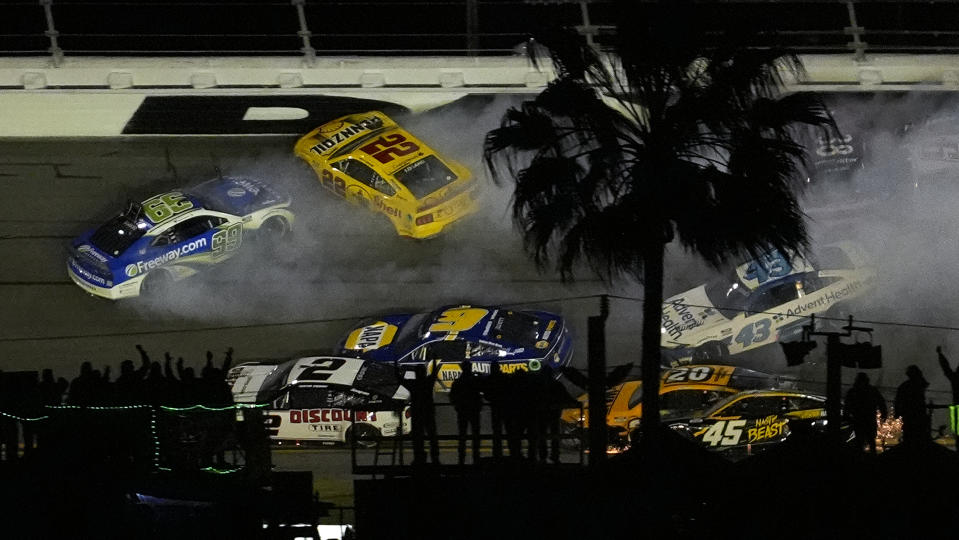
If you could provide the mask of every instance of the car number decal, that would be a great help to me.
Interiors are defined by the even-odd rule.
[[[748,420],[720,420],[708,428],[702,436],[702,441],[712,446],[730,446],[738,444],[742,436],[743,428],[746,424]]]
[[[301,373],[297,375],[296,380],[311,381],[325,381],[329,379],[335,371],[344,365],[346,361],[340,358],[321,358],[313,360],[309,366],[305,367]]]
[[[360,148],[360,150],[370,155],[383,164],[389,163],[397,157],[409,155],[420,150],[420,147],[412,141],[408,141],[405,136],[399,133],[393,133],[378,138],[366,145]]]
[[[665,383],[699,382],[709,379],[713,372],[713,368],[709,366],[696,366],[690,368],[682,367],[669,370]]]
[[[240,245],[242,241],[242,223],[236,223],[214,233],[212,237],[212,252],[215,257],[224,255],[237,249]]]
[[[445,310],[435,322],[429,326],[429,332],[440,332],[453,333],[468,330],[477,325],[489,312],[488,310],[479,308],[462,308]]]
[[[788,275],[792,272],[793,268],[789,261],[777,250],[773,250],[772,252],[764,254],[748,265],[743,276],[745,280],[756,280],[758,284],[762,284],[772,278],[782,277]]]
[[[771,327],[772,323],[770,318],[765,318],[743,327],[735,338],[736,342],[742,344],[743,348],[748,348],[753,344],[763,342],[771,336]]]
[[[158,224],[194,207],[192,202],[179,192],[172,192],[167,194],[149,199],[142,204],[145,215],[153,224]]]

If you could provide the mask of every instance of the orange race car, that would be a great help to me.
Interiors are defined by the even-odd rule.
[[[690,365],[665,370],[662,376],[660,390],[661,415],[664,421],[676,418],[685,418],[700,414],[714,404],[722,399],[747,389],[792,387],[795,383],[781,376],[728,365]],[[629,380],[609,388],[606,393],[607,416],[606,420],[610,430],[611,448],[628,446],[630,432],[638,426],[642,417],[642,382],[638,380]],[[566,433],[574,433],[588,427],[588,396],[584,394],[577,398],[583,405],[582,411],[578,408],[564,410],[562,418]]]
[[[316,172],[322,185],[340,197],[389,219],[399,235],[419,239],[435,236],[451,224],[477,210],[476,180],[464,165],[443,157],[380,111],[372,111],[342,117],[327,123],[305,135],[295,145],[295,154],[306,161]]]

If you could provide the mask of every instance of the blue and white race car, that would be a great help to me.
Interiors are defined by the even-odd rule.
[[[536,371],[545,366],[552,368],[558,377],[561,368],[570,364],[573,350],[570,333],[562,317],[544,311],[519,311],[502,308],[461,305],[442,308],[428,313],[390,315],[366,322],[351,331],[340,346],[342,354],[397,364],[402,370],[438,361],[437,391],[448,391],[451,384],[462,372],[460,364],[464,359],[471,359],[473,372],[480,375],[488,375],[495,360],[501,372]]]
[[[203,268],[232,257],[244,242],[244,237],[255,232],[265,243],[274,243],[291,233],[294,217],[289,209],[290,198],[277,192],[262,182],[251,178],[224,177],[209,180],[193,187],[157,195],[140,203],[131,201],[124,211],[101,226],[85,232],[72,242],[67,264],[68,272],[74,282],[89,293],[111,299],[157,294],[172,282],[188,277]]]

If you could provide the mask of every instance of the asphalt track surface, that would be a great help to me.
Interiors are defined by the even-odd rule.
[[[576,337],[575,365],[585,367],[585,318],[598,312],[598,300],[590,295],[606,292],[641,298],[641,291],[635,284],[609,288],[583,270],[573,284],[563,284],[555,272],[539,272],[529,260],[510,221],[507,192],[482,178],[488,196],[482,211],[432,241],[410,241],[397,237],[383,216],[366,214],[322,190],[313,173],[292,154],[293,136],[129,137],[112,139],[0,141],[0,248],[4,253],[0,269],[0,356],[3,370],[53,368],[58,376],[73,378],[84,359],[100,367],[136,358],[135,344],[142,344],[158,360],[166,350],[198,367],[207,349],[219,353],[232,346],[238,359],[287,357],[302,351],[332,349],[356,320],[379,313],[430,309],[452,303],[507,305],[520,309],[545,309],[566,315]],[[90,296],[70,281],[65,270],[66,248],[73,237],[112,216],[129,199],[141,200],[147,196],[214,177],[217,172],[266,177],[293,195],[297,218],[294,237],[272,261],[253,249],[197,277],[182,281],[169,297],[150,301],[139,299],[114,302]],[[638,301],[614,300],[607,334],[611,365],[638,358]]]

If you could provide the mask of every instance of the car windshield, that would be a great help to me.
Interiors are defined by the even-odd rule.
[[[393,346],[395,351],[400,354],[415,346],[419,342],[421,337],[424,335],[429,322],[429,313],[419,313],[411,316],[399,329]]]
[[[491,332],[495,332],[496,339],[512,345],[523,347],[534,347],[540,337],[540,321],[535,317],[528,314],[512,311],[500,311],[493,323]]]
[[[394,366],[375,362],[367,361],[359,370],[354,381],[354,388],[364,391],[378,394],[388,399],[392,398],[396,393],[399,387],[399,381]]]
[[[394,173],[395,178],[406,186],[415,197],[419,199],[455,181],[458,177],[434,155],[429,155],[408,165]]]
[[[297,385],[290,390],[289,397],[289,408],[294,409],[329,408],[336,408],[347,409],[362,408],[369,405],[369,398],[349,387],[318,385]]]
[[[704,287],[706,295],[712,305],[724,316],[729,320],[744,311],[746,302],[749,296],[748,290],[741,283],[734,268],[719,277],[706,283]]]
[[[139,203],[131,201],[124,212],[110,220],[100,227],[91,235],[90,243],[103,252],[115,257],[123,253],[137,240],[144,235],[147,230],[146,223],[142,220],[143,208]]]

